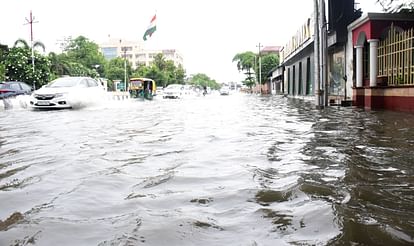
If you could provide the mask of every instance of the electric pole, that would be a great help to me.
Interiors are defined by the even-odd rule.
[[[32,11],[30,11],[30,16],[28,20],[26,17],[26,21],[25,25],[29,24],[30,26],[30,31],[31,49],[31,55],[32,63],[33,77],[34,75],[35,69],[34,62],[34,58],[33,41],[33,25],[34,23],[38,23],[37,21],[35,22],[34,20],[34,16],[32,15]],[[35,81],[33,81],[33,88],[35,91]]]
[[[121,52],[122,51],[124,52],[123,57],[124,55],[124,91],[127,91],[127,81],[126,83],[127,77],[127,65],[126,58],[127,60],[126,55],[126,47],[122,47],[122,40],[120,39]]]
[[[327,48],[328,50],[327,41],[327,26],[325,8],[325,0],[321,0],[320,7],[320,26],[321,30],[320,31],[321,58],[321,79],[322,83],[323,93],[322,101],[324,106],[328,106],[328,55]]]
[[[261,47],[263,47],[260,42],[259,43],[256,47],[258,47],[259,51],[258,56],[259,54],[259,82],[260,94],[262,94],[262,85],[261,83],[262,81],[261,74],[262,76],[261,71]]]
[[[319,58],[320,60],[319,49],[320,49],[319,44],[320,39],[319,32],[319,7],[318,0],[314,0],[314,17],[313,15],[314,23],[314,75],[314,83],[315,87],[314,91],[315,95],[315,104],[318,109],[321,105],[320,94],[321,93],[320,88],[320,65]]]

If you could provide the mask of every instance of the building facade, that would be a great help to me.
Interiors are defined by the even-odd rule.
[[[283,84],[279,87],[283,88],[283,93],[292,97],[314,97],[314,78],[313,74],[314,68],[314,47],[313,43],[314,39],[314,28],[313,17],[312,17],[305,20],[302,26],[297,31],[295,35],[291,37],[286,45],[282,48],[280,57],[281,65],[272,76],[272,81],[280,80]],[[279,78],[281,71],[283,74],[283,79]]]
[[[150,66],[153,61],[155,56],[160,53],[164,55],[165,59],[173,61],[176,66],[180,65],[183,66],[183,58],[181,54],[175,49],[151,50],[147,50],[143,48],[143,43],[139,41],[129,41],[117,39],[110,39],[109,41],[100,45],[101,51],[105,58],[109,60],[118,57],[126,58],[131,64],[133,69],[137,68],[138,66],[143,65]]]
[[[348,46],[351,51],[348,58],[348,65],[354,68],[348,75],[348,79],[352,79],[353,101],[353,105],[366,108],[375,109],[385,109],[414,112],[414,13],[408,13],[392,14],[388,13],[368,13],[355,21],[348,26]]]
[[[317,80],[315,74],[318,70],[315,59],[315,19],[314,15],[307,19],[299,28],[295,35],[290,38],[288,42],[283,48],[281,54],[281,64],[284,72],[283,81],[283,85],[284,94],[295,97],[314,99],[317,94],[327,95],[324,98],[325,104],[335,104],[352,99],[352,86],[348,84],[346,76],[347,70],[346,61],[348,33],[347,26],[361,15],[360,11],[355,9],[355,5],[354,0],[334,1],[336,0],[326,0],[326,15],[327,27],[326,34],[324,38],[326,47],[317,46],[319,50],[322,49],[326,50],[326,59],[319,65],[325,67],[322,74],[319,78],[325,77],[326,82],[322,83],[322,79]]]

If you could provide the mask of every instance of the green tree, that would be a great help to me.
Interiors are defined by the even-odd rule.
[[[0,81],[4,81],[6,78],[6,68],[4,64],[0,63]]]
[[[279,65],[279,56],[275,54],[266,54],[261,57],[261,71],[262,75],[261,77],[262,79],[261,84],[265,83],[270,77],[270,71],[274,68]],[[257,62],[256,69],[257,81],[259,81],[259,63]],[[257,60],[258,62],[258,59],[256,59]]]
[[[253,75],[254,67],[256,59],[256,54],[250,51],[248,51],[243,53],[239,53],[235,55],[232,61],[237,63],[237,69],[241,72],[245,72],[246,76],[246,80],[242,82],[251,88],[254,84],[254,79]]]
[[[105,73],[105,78],[109,79],[110,80],[124,80],[125,69],[124,68],[124,59],[119,57],[112,59],[106,64]]]
[[[106,61],[99,49],[99,46],[95,43],[82,36],[81,36],[69,41],[66,47],[64,47],[64,52],[66,53],[67,63],[72,65],[69,66],[71,70],[69,75],[83,75],[96,76],[98,72],[100,74],[104,74],[104,70]],[[81,66],[73,64],[81,64]]]
[[[31,51],[28,49],[19,47],[15,47],[10,49],[4,62],[3,63],[6,68],[6,80],[17,80],[25,82],[31,85],[35,83],[36,89],[37,88],[49,82],[50,78],[50,62],[48,58],[42,55],[37,52],[34,52],[34,56],[36,61],[35,66],[34,73],[31,61]]]
[[[7,45],[4,45],[0,44],[0,81],[4,81],[6,78],[6,68],[4,64],[3,65],[3,61],[5,61],[9,50]]]
[[[27,42],[27,41],[23,39],[19,39],[15,41],[14,46],[15,47],[22,47],[26,49],[31,49],[31,48]],[[45,46],[42,42],[38,41],[34,41],[36,42],[33,42],[33,49],[36,50],[37,48],[41,48],[44,53],[45,51]]]
[[[51,67],[50,67],[52,75],[55,78],[65,75],[69,75],[70,73],[70,65],[68,60],[66,56],[66,54],[57,54],[53,52],[48,53],[48,57],[51,63]]]
[[[171,79],[172,83],[176,83],[180,84],[185,82],[184,81],[186,76],[186,72],[182,65],[178,65],[174,71],[173,75]]]
[[[380,4],[385,12],[390,12],[394,13],[397,12],[414,12],[414,1],[412,0],[376,0],[376,2]]]
[[[147,66],[143,65],[139,66],[133,73],[133,77],[145,77],[153,79],[159,87],[164,87],[170,84],[184,84],[185,71],[181,65],[176,66],[172,60],[166,60],[163,54],[160,53],[155,56],[151,66]]]
[[[190,77],[188,81],[189,81],[189,83],[195,86],[204,87],[204,86],[209,87],[213,89],[219,89],[220,87],[220,86],[216,81],[212,79],[208,76],[207,75],[202,73],[198,73],[191,76]]]

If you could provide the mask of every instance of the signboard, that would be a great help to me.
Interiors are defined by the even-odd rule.
[[[125,91],[125,83],[123,82],[116,82],[116,90],[119,91]]]

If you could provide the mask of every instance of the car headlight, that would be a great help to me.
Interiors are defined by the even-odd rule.
[[[55,98],[64,97],[65,97],[69,94],[67,93],[56,93],[55,96]]]

